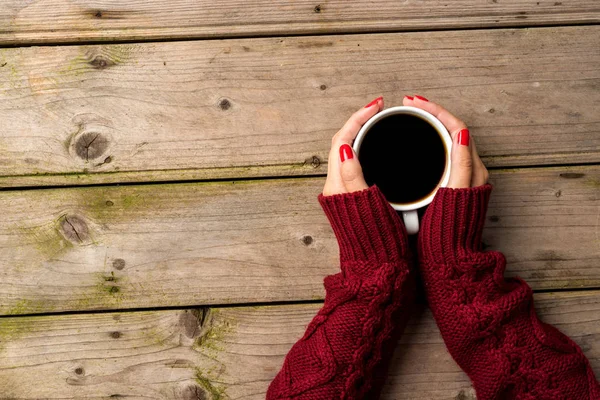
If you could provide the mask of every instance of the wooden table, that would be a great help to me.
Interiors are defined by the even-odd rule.
[[[338,269],[336,242],[316,199],[324,182],[330,138],[351,112],[381,94],[389,105],[398,105],[405,94],[418,93],[447,106],[469,124],[495,185],[484,240],[487,247],[502,250],[508,258],[508,275],[521,275],[536,291],[537,306],[542,318],[567,333],[580,345],[600,376],[600,3],[596,0],[420,0],[367,2],[354,0],[304,1],[76,0],[3,0],[0,13],[0,399],[47,399],[116,398],[139,399],[261,399],[288,351],[323,302],[322,278]],[[475,399],[469,381],[448,355],[430,313],[420,306],[398,348],[383,399]]]

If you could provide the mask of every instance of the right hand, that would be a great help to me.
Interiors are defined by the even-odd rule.
[[[403,100],[403,105],[416,107],[428,112],[436,117],[446,127],[452,138],[453,143],[451,155],[451,168],[449,181],[447,187],[452,188],[465,188],[481,186],[487,183],[489,174],[478,154],[473,139],[470,135],[465,123],[454,116],[441,106],[435,103],[429,101],[423,97],[415,95],[415,96],[405,96]]]

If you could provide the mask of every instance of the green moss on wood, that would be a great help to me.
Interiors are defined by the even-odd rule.
[[[73,244],[68,240],[59,232],[60,218],[41,225],[31,226],[17,226],[16,229],[22,233],[27,238],[27,242],[32,244],[45,259],[52,259],[59,255],[64,253],[72,248]]]
[[[232,318],[228,317],[225,318],[219,315],[219,311],[215,309],[210,309],[207,316],[205,318],[205,322],[201,333],[194,346],[197,349],[214,353],[224,351],[225,339],[235,332],[235,322]]]
[[[4,309],[0,308],[2,315],[15,315],[32,314],[40,312],[42,310],[47,311],[51,311],[48,306],[47,301],[40,299],[35,300],[27,299],[23,299],[18,301],[12,306],[8,308]]]
[[[35,329],[36,322],[39,317],[16,317],[12,318],[0,318],[0,354],[8,342],[16,340],[31,331]]]
[[[139,51],[142,47],[136,44],[122,44],[120,45],[115,45],[105,46],[104,49],[108,50],[112,61],[118,64],[121,64],[132,61],[132,55]]]
[[[112,305],[121,303],[123,299],[123,295],[121,286],[123,278],[115,276],[114,271],[109,274],[101,273],[97,274],[98,278],[98,282],[96,286],[96,291],[98,295],[98,299],[101,300],[103,299],[108,301]]]
[[[78,55],[66,61],[65,65],[58,69],[56,72],[59,78],[63,75],[72,76],[78,76],[82,75],[85,71],[87,67],[88,61],[86,57],[82,54],[78,54]]]
[[[225,399],[226,397],[225,387],[219,384],[213,383],[209,377],[213,374],[211,370],[207,371],[197,368],[196,370],[195,379],[198,385],[205,390],[206,393],[210,394],[212,400],[218,400]]]
[[[96,284],[86,287],[79,300],[74,300],[72,307],[77,310],[88,309],[109,309],[119,307],[129,298],[123,288],[123,284],[125,278],[118,276],[113,272],[108,273],[94,273]]]
[[[586,185],[595,189],[596,189],[600,188],[600,179],[594,177],[590,179],[587,179],[586,181]]]

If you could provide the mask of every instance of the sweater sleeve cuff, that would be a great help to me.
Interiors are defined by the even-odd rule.
[[[339,244],[341,261],[364,261],[380,263],[393,262],[406,258],[408,253],[407,235],[403,224],[395,210],[391,207],[378,187],[374,186],[358,192],[341,194],[329,196],[319,195],[319,201],[332,227]]]
[[[421,225],[420,240],[420,248],[426,258],[441,263],[451,260],[457,260],[468,253],[481,251],[482,233],[486,217],[488,202],[492,189],[491,185],[487,184],[479,187],[462,189],[440,188],[426,212]]]

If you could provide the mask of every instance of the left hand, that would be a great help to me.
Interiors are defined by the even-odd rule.
[[[379,97],[360,110],[356,111],[339,131],[334,135],[330,152],[328,158],[328,172],[326,182],[323,191],[323,196],[355,192],[369,188],[365,181],[359,161],[352,147],[353,142],[362,126],[372,117],[384,108],[383,98]]]

